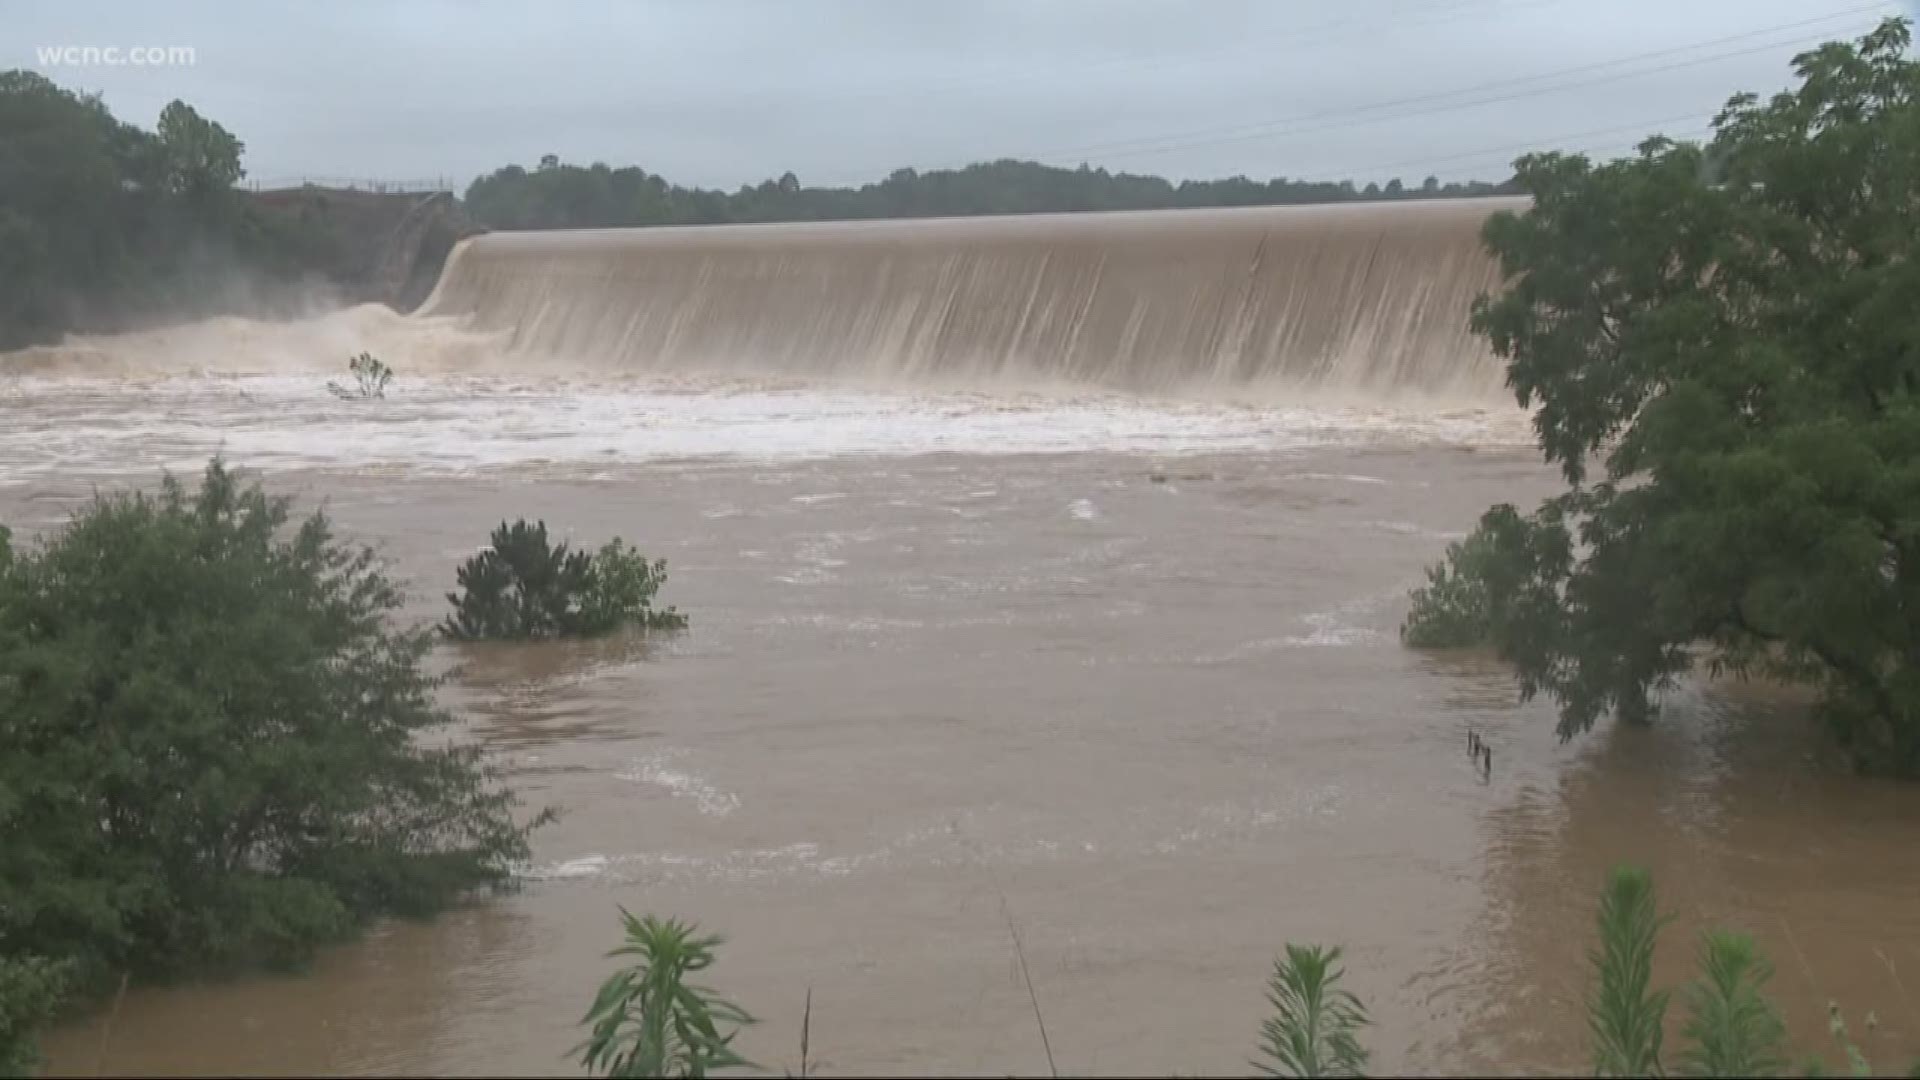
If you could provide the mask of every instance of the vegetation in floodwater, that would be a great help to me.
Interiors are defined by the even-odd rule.
[[[512,886],[509,866],[528,857],[527,835],[549,815],[516,821],[517,799],[479,747],[426,739],[451,723],[422,664],[434,641],[431,631],[390,625],[403,597],[370,550],[338,542],[324,513],[294,521],[289,502],[242,481],[216,459],[194,489],[168,475],[157,493],[103,494],[35,548],[14,551],[0,532],[0,837],[0,1053],[9,1069],[31,1059],[30,1035],[69,989],[82,1001],[125,977],[142,980],[293,964],[380,916],[426,916],[476,892]]]
[[[457,572],[459,591],[446,594],[455,611],[442,624],[443,633],[457,640],[517,640],[603,636],[629,626],[652,630],[684,628],[688,619],[673,607],[655,609],[654,597],[666,580],[665,560],[650,561],[616,537],[595,552],[571,551],[566,543],[552,543],[544,521],[529,525],[523,518],[510,525],[503,521],[491,534],[489,547],[469,559]]]
[[[1508,383],[1534,412],[1541,449],[1569,486],[1530,514],[1498,505],[1415,593],[1403,636],[1416,647],[1489,643],[1514,665],[1522,697],[1545,693],[1559,704],[1558,734],[1569,739],[1610,713],[1634,722],[1654,717],[1656,696],[1704,655],[1718,671],[1808,685],[1821,691],[1821,716],[1861,770],[1920,777],[1920,476],[1910,465],[1920,441],[1920,354],[1906,345],[1915,233],[1906,227],[1920,178],[1906,163],[1920,157],[1920,62],[1908,58],[1909,23],[1891,18],[1855,42],[1833,42],[1796,57],[1797,88],[1773,97],[1736,95],[1719,115],[1707,146],[1649,138],[1633,157],[1597,165],[1581,154],[1539,153],[1519,159],[1518,182],[1533,199],[1527,212],[1494,214],[1482,234],[1505,273],[1505,290],[1476,302],[1471,325],[1507,363]]]
[[[1521,564],[1520,553],[1512,549],[1524,539],[1519,518],[1510,506],[1501,505],[1484,514],[1478,529],[1465,540],[1449,544],[1445,561],[1427,569],[1427,584],[1412,591],[1410,612],[1399,633],[1404,643],[1417,648],[1462,648],[1486,645],[1497,638],[1496,628],[1505,629],[1509,613],[1505,607],[1512,597],[1512,568]]]
[[[386,390],[393,378],[393,371],[388,365],[365,351],[349,359],[348,369],[356,384],[350,388],[329,380],[328,388],[335,396],[345,399],[361,399],[384,398]]]
[[[0,1077],[24,1077],[33,1075],[42,1061],[36,1043],[37,1032],[52,1020],[68,994],[72,976],[72,963],[52,961],[40,956],[0,954]]]

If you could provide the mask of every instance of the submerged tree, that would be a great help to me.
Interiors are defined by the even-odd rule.
[[[389,626],[403,598],[370,551],[337,542],[323,514],[292,523],[288,503],[244,484],[216,461],[195,491],[168,477],[159,493],[103,496],[37,548],[12,553],[0,542],[0,838],[0,969],[47,978],[34,956],[69,965],[83,990],[116,973],[156,977],[246,963],[292,961],[378,915],[428,913],[475,890],[510,883],[510,865],[526,856],[527,827],[515,822],[515,799],[479,747],[434,738],[452,718],[433,701],[436,681],[422,670],[432,633]]]
[[[33,1076],[42,1062],[37,1043],[37,1032],[52,1020],[67,991],[71,965],[31,955],[9,956],[0,954],[0,1077]]]
[[[1530,212],[1496,214],[1483,235],[1510,278],[1504,293],[1477,302],[1472,324],[1508,362],[1508,383],[1534,416],[1545,458],[1558,465],[1571,488],[1528,515],[1497,506],[1450,562],[1467,580],[1417,592],[1406,635],[1415,642],[1470,606],[1477,631],[1516,664],[1523,697],[1545,691],[1560,703],[1563,739],[1589,728],[1603,712],[1641,720],[1654,714],[1653,697],[1705,651],[1715,668],[1812,684],[1824,691],[1823,714],[1862,767],[1920,775],[1920,325],[1911,312],[1920,284],[1920,64],[1907,59],[1908,23],[1891,19],[1855,43],[1830,43],[1795,59],[1800,86],[1766,101],[1738,95],[1717,118],[1710,147],[1648,139],[1635,157],[1603,165],[1555,152],[1520,159],[1518,181],[1534,200]]]
[[[440,627],[447,636],[461,640],[511,640],[602,636],[632,625],[648,630],[684,628],[687,618],[671,606],[656,610],[652,599],[666,579],[665,560],[650,561],[616,537],[595,552],[569,550],[567,543],[551,543],[544,521],[529,525],[523,518],[510,525],[503,521],[492,533],[489,547],[469,559],[456,573],[459,592],[446,594],[455,609]]]

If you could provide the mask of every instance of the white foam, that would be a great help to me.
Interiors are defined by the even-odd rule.
[[[558,880],[592,878],[604,875],[611,864],[609,858],[600,854],[591,854],[561,862],[528,868],[521,871],[520,876],[534,880]]]
[[[1286,474],[1282,479],[1374,485],[1385,485],[1391,482],[1383,478],[1357,474],[1337,474],[1317,472],[1299,472]]]
[[[1463,539],[1469,534],[1459,531],[1437,530],[1427,528],[1414,523],[1397,521],[1368,521],[1367,525],[1378,530],[1404,536],[1414,537],[1424,540],[1449,542]]]
[[[716,817],[726,817],[739,808],[742,802],[737,794],[719,788],[705,778],[676,767],[671,763],[684,755],[681,751],[666,750],[638,757],[625,769],[615,774],[617,779],[665,788],[673,797],[692,800],[701,814]]]
[[[1113,451],[1169,456],[1224,451],[1280,451],[1358,445],[1524,445],[1530,436],[1523,413],[1491,411],[1445,413],[1393,408],[1254,407],[1145,399],[1107,392],[1064,395],[939,393],[792,386],[714,377],[594,382],[471,373],[439,374],[440,362],[394,355],[398,378],[384,401],[336,400],[325,390],[332,366],[292,375],[283,342],[254,367],[274,372],[218,376],[183,367],[165,375],[106,350],[98,363],[31,363],[0,356],[0,394],[6,395],[10,423],[0,433],[0,474],[18,482],[49,476],[97,476],[166,467],[193,469],[217,452],[252,468],[403,468],[413,473],[443,474],[526,467],[588,467],[594,476],[619,465],[688,458],[780,461],[849,455],[948,452],[985,455]],[[790,497],[800,506],[836,500],[843,492],[811,492]]]

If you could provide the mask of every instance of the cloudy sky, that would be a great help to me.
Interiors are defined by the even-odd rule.
[[[867,182],[903,165],[924,170],[1005,156],[1178,176],[1497,178],[1519,150],[1539,146],[1621,151],[1646,132],[1696,133],[1730,92],[1781,88],[1792,54],[1821,39],[1855,35],[1912,3],[1851,0],[669,0],[510,2],[503,0],[336,0],[323,4],[74,0],[0,0],[0,66],[37,69],[67,87],[100,91],[117,114],[150,127],[165,102],[181,97],[242,137],[252,177],[468,178],[511,161],[530,165],[547,152],[578,163],[637,164],[682,183],[729,187],[794,170],[806,184]],[[48,64],[44,47],[189,46],[191,66]]]

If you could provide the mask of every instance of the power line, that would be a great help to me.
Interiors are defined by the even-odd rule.
[[[1626,132],[1642,132],[1631,145],[1637,145],[1651,128],[1673,123],[1698,120],[1698,113],[1690,113],[1545,138],[1537,138],[1502,146],[1438,157],[1426,157],[1367,166],[1342,173],[1336,179],[1346,179],[1356,174],[1376,174],[1399,169],[1426,171],[1437,165],[1492,157],[1497,154],[1528,152],[1547,148],[1545,144],[1614,135]],[[1711,126],[1691,130],[1675,138],[1687,138],[1712,131]]]
[[[1429,104],[1436,100],[1535,83],[1664,57],[1847,18],[1893,6],[1892,0],[1878,0],[1874,3],[1859,5],[1815,17],[1610,60],[1529,76],[1497,80],[1443,92],[1416,95],[1353,107],[1322,111],[1282,119],[1084,145],[1047,156],[1064,157],[1085,154],[1109,155],[1126,147],[1180,140],[1182,149],[1194,138],[1242,133],[1253,135],[1264,134],[1269,129],[1324,119],[1338,118],[1406,105]],[[1755,49],[1711,56],[1686,63],[1705,63],[1810,40],[1803,36],[1788,41],[1772,42]],[[1617,77],[1630,77],[1671,69],[1664,67],[1624,73]],[[1569,87],[1554,87],[1540,93]],[[1826,31],[1816,37],[1824,40]],[[1192,145],[1211,145],[1211,141]]]
[[[1377,173],[1397,169],[1411,169],[1415,172],[1429,172],[1434,166],[1476,160],[1498,160],[1504,165],[1510,160],[1503,156],[1517,151],[1526,152],[1556,149],[1555,144],[1603,133],[1591,132],[1539,139],[1507,147],[1491,148],[1443,157],[1419,159],[1330,171],[1321,179],[1291,179],[1297,183],[1335,183],[1350,179],[1357,174]],[[1645,138],[1644,133],[1629,142],[1610,142],[1578,148],[1557,147],[1562,152],[1581,153],[1589,156],[1612,155],[1635,150]],[[1676,141],[1692,140],[1712,134],[1715,129],[1710,125],[1662,134]],[[1646,125],[1624,125],[1616,129],[1602,129],[1608,131],[1639,129],[1644,132]],[[1650,120],[1649,125],[1663,122]]]
[[[1028,70],[995,78],[996,87],[1032,81],[1058,82],[1062,75],[1081,75],[1121,68],[1136,73],[1197,65],[1245,55],[1270,57],[1274,47],[1344,38],[1352,35],[1322,33],[1326,31],[1353,28],[1379,30],[1384,20],[1377,16],[1345,18],[1289,30],[1275,40],[1243,43],[1229,49],[1175,57],[1143,63],[1134,58],[1115,59],[1068,67],[1051,67],[1043,71]],[[1410,18],[1391,19],[1393,28],[1432,26],[1458,21],[1488,7],[1513,7],[1523,10],[1556,6],[1569,0],[1440,0]],[[970,90],[991,71],[979,71],[928,86],[915,84],[910,93],[917,99],[946,90]],[[863,90],[845,97],[877,97],[873,90]]]
[[[1458,111],[1569,90],[1616,82],[1626,79],[1773,50],[1784,45],[1809,43],[1826,39],[1824,34],[1792,41],[1783,41],[1723,54],[1565,84],[1397,113],[1353,119],[1344,119],[1298,127],[1107,153],[1105,158],[1153,155],[1231,143],[1365,126]]]
[[[1376,15],[1348,17],[1289,29],[1283,34],[1266,40],[1242,41],[1230,48],[1146,61],[1133,57],[1113,58],[1084,64],[1052,66],[1038,72],[1026,66],[1006,72],[1011,65],[1003,64],[941,79],[916,81],[910,89],[878,91],[868,86],[836,94],[806,95],[809,104],[867,100],[907,93],[917,100],[977,90],[982,82],[990,81],[997,89],[1034,81],[1059,82],[1064,76],[1079,76],[1117,69],[1135,73],[1205,64],[1243,56],[1271,57],[1273,49],[1289,45],[1345,38],[1355,35],[1326,32],[1356,29],[1377,33],[1388,20]],[[1570,0],[1432,0],[1408,17],[1390,19],[1393,28],[1440,25],[1476,15],[1486,8],[1514,8],[1525,10],[1562,5]]]
[[[1606,75],[1602,77],[1462,101],[1446,100],[1497,89],[1518,87],[1690,52],[1889,9],[1891,0],[1878,0],[1814,17],[1619,58],[1535,75],[1504,79],[1451,90],[1274,120],[1088,145],[1064,151],[1031,155],[1033,160],[1139,156],[1413,118],[1607,83],[1774,50],[1786,46],[1828,40],[1833,30],[1764,43],[1758,46]],[[1419,105],[1416,109],[1375,116],[1364,115],[1407,105]],[[840,181],[825,186],[852,186],[860,181]],[[970,162],[938,166],[933,169],[962,167]]]

